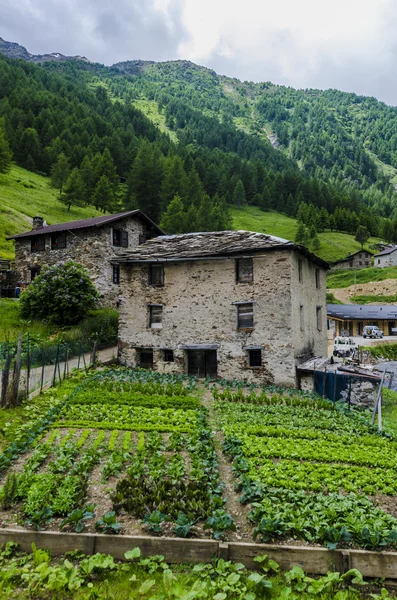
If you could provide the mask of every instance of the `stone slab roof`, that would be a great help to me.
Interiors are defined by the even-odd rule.
[[[133,210],[120,213],[96,217],[51,225],[43,227],[16,235],[8,236],[7,239],[12,239],[29,238],[34,236],[58,232],[60,231],[80,229],[94,227],[101,227],[110,224],[127,217],[136,216],[140,218],[153,227],[158,233],[162,234],[164,233],[149,217],[139,210]]]
[[[342,259],[338,260],[333,263],[331,263],[335,265],[338,264],[345,262],[347,262],[350,260],[355,256],[361,253],[366,253],[373,257],[374,255],[374,253],[364,249],[362,249],[350,254],[346,257]]]
[[[397,250],[397,246],[392,246],[394,247],[388,248],[386,249],[377,254],[375,254],[375,257],[387,255],[392,253]]]
[[[112,260],[112,262],[123,263],[133,262],[138,263],[189,260],[195,260],[203,258],[220,258],[233,255],[285,249],[296,249],[316,263],[327,269],[329,264],[317,257],[302,246],[298,246],[290,241],[270,235],[247,231],[221,231],[219,232],[202,232],[177,235],[163,236],[151,239],[137,248],[122,254]]]
[[[377,305],[329,304],[327,306],[327,313],[328,317],[344,320],[397,320],[397,305]]]

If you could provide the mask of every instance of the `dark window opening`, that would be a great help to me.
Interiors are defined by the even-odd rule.
[[[162,323],[163,309],[162,305],[150,305],[149,308],[149,327],[154,328],[160,328],[162,327]]]
[[[160,265],[154,264],[156,265],[150,265],[149,268],[149,284],[155,286],[163,286],[164,284],[164,266],[160,264]]]
[[[246,303],[244,304],[237,304],[238,329],[254,329],[253,303]]]
[[[142,368],[146,368],[148,369],[153,368],[153,350],[151,349],[143,349],[139,351],[139,366]]]
[[[113,229],[113,246],[122,247],[128,247],[128,233],[129,232],[118,229]]]
[[[174,362],[174,354],[173,350],[169,349],[164,349],[164,361],[169,362]]]
[[[66,234],[67,233],[63,232],[58,234],[53,234],[51,237],[51,249],[65,249],[66,247]]]
[[[319,289],[320,289],[321,285],[320,273],[320,269],[318,268],[316,268],[316,276],[315,274],[316,280],[316,288]]]
[[[300,305],[300,331],[304,331],[304,306],[302,305]]]
[[[31,252],[44,251],[45,249],[45,237],[43,236],[38,236],[36,237],[31,239]]]
[[[138,240],[139,245],[144,244],[147,240],[147,236],[143,234],[139,234],[139,242]]]
[[[236,282],[249,282],[253,281],[253,258],[244,258],[242,259],[236,259]]]
[[[298,276],[299,282],[303,282],[303,261],[299,259],[298,262]]]
[[[40,274],[41,268],[42,267],[34,267],[30,269],[31,277],[31,281],[35,281],[33,280]]]
[[[317,306],[316,309],[316,318],[318,332],[322,330],[322,308],[321,306]]]
[[[262,365],[262,353],[261,349],[250,349],[252,350],[248,350],[248,354],[249,364],[250,367],[261,367]]]
[[[215,378],[217,377],[217,350],[187,350],[188,374],[200,378],[208,377]]]
[[[118,265],[113,265],[113,275],[112,273],[113,283],[115,284],[119,284],[120,282],[120,266]]]
[[[380,259],[378,259],[378,264],[380,264]]]

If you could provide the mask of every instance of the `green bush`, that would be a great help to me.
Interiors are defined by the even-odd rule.
[[[72,260],[61,264],[43,267],[42,271],[22,294],[20,299],[21,315],[25,318],[31,318],[47,320],[58,325],[71,325],[77,323],[86,316],[89,310],[93,308],[98,297],[98,293],[90,278],[88,271],[81,265]]]

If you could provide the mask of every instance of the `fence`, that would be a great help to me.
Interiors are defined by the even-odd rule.
[[[29,335],[24,341],[20,333],[17,343],[3,343],[0,347],[0,407],[17,406],[23,398],[40,391],[63,380],[73,368],[86,369],[91,365],[95,364],[98,355],[97,342],[89,339],[84,342],[38,346],[30,344]],[[111,359],[113,350],[107,353]]]

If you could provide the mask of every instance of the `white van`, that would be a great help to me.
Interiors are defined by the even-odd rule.
[[[333,356],[348,357],[353,355],[356,349],[356,345],[352,337],[336,337],[334,341],[334,345]]]

